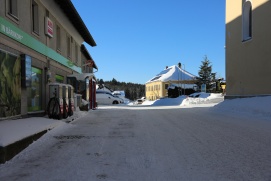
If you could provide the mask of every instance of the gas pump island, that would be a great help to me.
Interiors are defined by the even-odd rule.
[[[90,109],[96,109],[97,104],[96,101],[96,81],[94,75],[91,73],[85,73],[81,74],[75,74],[69,75],[67,76],[67,80],[68,84],[58,83],[50,83],[49,86],[49,100],[50,98],[47,108],[47,113],[49,118],[60,119],[64,118],[65,120],[68,116],[72,116],[75,109],[75,104],[80,106],[79,107],[81,108],[79,103],[74,98],[75,93],[80,95],[83,99],[87,101],[89,103],[82,109],[87,111]]]
[[[50,83],[49,86],[49,100],[50,98],[47,108],[47,113],[49,118],[58,119],[62,119],[62,118],[66,119],[68,116],[72,116],[74,111],[74,90],[73,86],[67,84],[57,83]]]

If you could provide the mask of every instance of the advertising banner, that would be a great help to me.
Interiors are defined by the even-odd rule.
[[[4,51],[0,50],[0,70],[1,68],[0,75],[0,118],[10,117],[13,116],[20,115],[21,113],[21,63],[20,58],[19,56],[15,56]]]

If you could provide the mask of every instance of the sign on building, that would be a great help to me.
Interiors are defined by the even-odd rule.
[[[47,17],[46,16],[45,25],[45,34],[52,38],[53,36],[53,22]]]

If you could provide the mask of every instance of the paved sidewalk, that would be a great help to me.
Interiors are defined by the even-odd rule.
[[[61,125],[66,124],[87,114],[87,112],[80,111],[76,111],[73,116],[69,117],[66,119],[58,120],[54,119],[50,119],[46,117],[33,117],[20,119],[8,120],[4,120],[0,121],[0,164],[5,162],[5,161],[9,160],[21,151],[27,147],[31,143],[39,138],[49,130]]]
[[[31,143],[39,138],[49,130],[52,129],[57,126],[64,123],[63,121],[50,119],[43,117],[31,117],[33,118],[20,119],[10,120],[6,120],[0,121],[0,163],[4,163],[4,162],[9,160],[12,158],[21,151],[27,147]]]
[[[32,117],[30,118],[22,119],[8,120],[0,121],[0,146],[3,147],[7,146],[27,137],[41,132],[47,130],[49,130],[57,126],[61,123],[61,121],[42,117]]]

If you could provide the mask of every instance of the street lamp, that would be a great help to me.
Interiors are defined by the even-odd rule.
[[[184,68],[183,71],[184,69],[184,80],[185,78],[185,64],[183,64]],[[184,85],[184,96],[185,94],[185,83]]]
[[[181,81],[184,81],[185,77],[185,64],[182,64],[179,62],[178,65],[179,68],[182,74],[182,70],[184,70],[183,75],[184,73],[184,77],[183,78],[181,73]],[[178,73],[178,82],[180,85],[179,74],[179,70]],[[184,85],[184,96],[185,94],[185,83]],[[181,68],[182,66],[183,65],[184,69]],[[181,91],[182,89],[182,83],[181,85]],[[180,96],[180,92],[179,90],[179,94]]]
[[[178,74],[178,92],[180,97],[180,86],[179,88],[180,83],[179,76],[179,72],[181,68],[181,63],[179,61],[178,66],[179,67]]]

